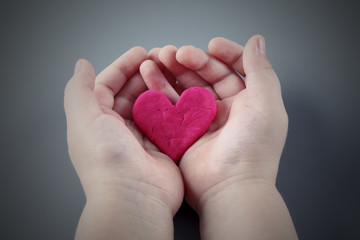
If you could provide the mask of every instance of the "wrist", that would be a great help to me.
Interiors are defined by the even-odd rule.
[[[250,162],[241,162],[233,164],[231,166],[221,163],[216,163],[208,168],[204,177],[207,180],[202,182],[200,178],[196,178],[187,175],[187,169],[182,169],[184,174],[184,178],[187,184],[187,192],[186,199],[191,206],[199,213],[208,200],[219,194],[224,195],[233,193],[228,189],[240,189],[250,184],[256,184],[270,186],[275,186],[277,167],[275,164],[269,163],[255,163],[248,161]]]
[[[201,197],[198,202],[196,209],[200,215],[205,214],[209,212],[216,212],[216,210],[223,211],[225,206],[230,206],[238,204],[239,199],[244,197],[249,196],[249,192],[257,192],[262,195],[274,194],[278,192],[275,185],[272,181],[261,179],[242,179],[238,181],[236,177],[226,180],[208,189]]]
[[[144,165],[145,173],[142,169],[134,171],[129,167],[126,169],[115,168],[102,170],[101,168],[89,173],[81,178],[87,202],[92,202],[96,199],[100,199],[108,201],[107,199],[124,199],[122,198],[132,199],[132,203],[146,200],[146,203],[161,204],[163,209],[169,209],[173,216],[175,215],[183,199],[183,187],[180,172],[178,176],[167,174],[156,173],[155,171],[150,170]],[[169,177],[173,177],[170,182]]]
[[[76,239],[152,239],[173,239],[173,218],[171,209],[162,202],[156,198],[131,190],[116,194],[106,195],[102,196],[98,195],[88,198],[82,215],[79,224],[76,236]]]
[[[297,237],[290,215],[286,206],[274,183],[260,180],[249,180],[245,182],[236,183],[223,187],[221,191],[207,193],[212,197],[204,198],[199,207],[199,211],[201,227],[201,232],[203,239],[219,239],[222,234],[227,234],[228,239],[236,239],[240,236],[244,236],[245,239],[296,239]]]
[[[145,183],[132,182],[134,181],[121,179],[121,184],[116,184],[113,179],[97,185],[96,188],[88,189],[86,196],[86,204],[80,220],[76,235],[76,239],[173,239],[173,215],[171,207],[168,205],[156,194],[158,190],[154,187],[153,189]]]

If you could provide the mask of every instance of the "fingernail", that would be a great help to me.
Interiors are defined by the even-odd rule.
[[[261,37],[262,38],[258,38],[257,45],[258,50],[260,54],[265,55],[266,53],[265,39]]]
[[[81,59],[79,59],[76,63],[74,69],[74,74],[78,72],[80,70],[82,63]]]

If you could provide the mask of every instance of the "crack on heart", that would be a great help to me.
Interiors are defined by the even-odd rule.
[[[157,121],[152,127],[151,131],[151,135],[148,137],[151,139],[153,139],[153,135],[155,127],[157,123]]]

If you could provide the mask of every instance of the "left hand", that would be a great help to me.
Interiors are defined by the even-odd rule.
[[[121,208],[121,204],[125,202],[133,207],[135,212],[143,217],[159,208],[166,214],[172,227],[172,218],[182,203],[184,191],[182,177],[179,169],[169,157],[162,153],[138,130],[133,121],[131,111],[135,100],[139,94],[147,89],[145,84],[138,71],[140,64],[149,57],[143,48],[135,47],[127,52],[109,66],[96,77],[92,66],[87,60],[80,60],[77,64],[74,75],[68,83],[65,90],[65,109],[67,121],[67,129],[69,153],[73,164],[78,174],[86,194],[87,202],[107,202],[111,198],[115,209]],[[161,212],[159,215],[150,217],[161,218]],[[127,209],[129,213],[132,209]]]

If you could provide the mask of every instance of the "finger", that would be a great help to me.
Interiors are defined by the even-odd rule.
[[[102,114],[102,112],[93,93],[94,85],[96,75],[91,63],[84,59],[80,59],[76,64],[75,71],[74,75],[69,81],[66,86],[64,96],[64,105],[68,126],[76,124],[78,128],[79,127],[87,126],[91,122],[95,119]]]
[[[232,41],[225,38],[217,37],[218,38],[213,38],[209,43],[208,47],[211,54],[226,64],[230,66],[236,71],[243,76],[245,75],[243,65],[243,51],[244,47]]]
[[[199,76],[194,71],[187,68],[181,64],[176,60],[176,56],[177,48],[174,46],[169,45],[164,47],[160,50],[159,57],[160,60],[165,66],[175,77],[179,83],[184,89],[189,88],[194,86],[198,86],[206,88],[212,92],[216,99],[220,99],[219,98],[216,93],[210,84]]]
[[[130,79],[129,79],[125,85],[119,92],[115,97],[113,110],[119,114],[122,118],[127,119],[132,119],[132,108],[137,97],[143,92],[147,90],[147,86],[145,84],[143,79],[140,74],[141,73],[137,73]]]
[[[176,57],[177,61],[185,66],[190,69],[195,71],[201,77],[212,85],[218,96],[222,99],[230,97],[235,95],[245,88],[243,81],[238,74],[231,69],[227,65],[213,57],[204,51],[198,48],[191,46],[184,46],[177,51]]]
[[[263,37],[259,35],[256,35],[250,38],[245,47],[243,56],[245,76],[245,84],[249,92],[256,94],[258,100],[263,102],[267,102],[271,100],[281,100],[281,92],[280,83],[266,55],[265,48],[265,41]]]
[[[176,103],[179,98],[178,94],[170,84],[157,66],[156,63],[150,60],[147,60],[142,63],[140,67],[140,72],[143,78],[145,83],[149,89],[152,89],[160,91],[165,94],[170,101],[174,104]]]
[[[161,63],[161,62],[159,58],[159,53],[161,49],[162,48],[154,48],[150,50],[148,54],[148,59],[149,59],[156,63],[159,69],[162,70],[166,67]]]
[[[169,83],[174,89],[176,91],[177,95],[180,95],[183,89],[181,87],[179,83],[174,76],[164,65],[160,60],[159,57],[159,55],[161,48],[153,48],[149,53],[149,59],[155,62],[159,69],[163,74]]]
[[[101,72],[96,79],[96,83],[94,93],[100,105],[109,108],[113,108],[114,102],[114,97],[120,90],[125,84],[130,77],[136,73],[139,69],[140,64],[147,58],[147,54],[145,49],[141,47],[135,47],[126,52],[115,61]]]

